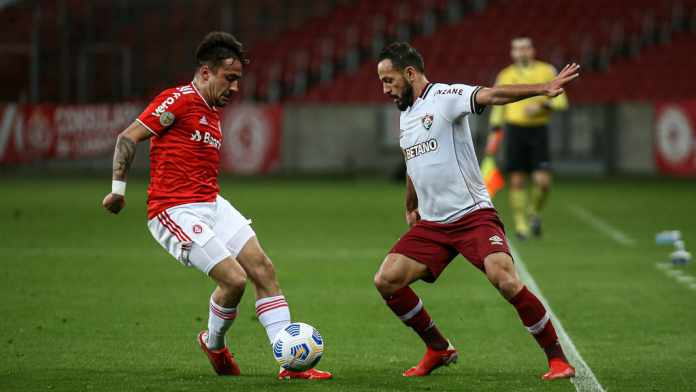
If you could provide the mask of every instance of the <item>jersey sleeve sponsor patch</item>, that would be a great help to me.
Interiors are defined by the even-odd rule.
[[[176,119],[181,117],[185,111],[185,100],[182,96],[193,93],[190,86],[183,86],[178,88],[166,90],[153,99],[150,103],[138,118],[138,121],[156,135],[159,135],[174,123]]]

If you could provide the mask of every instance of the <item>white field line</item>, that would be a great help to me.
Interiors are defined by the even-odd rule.
[[[533,291],[544,304],[552,320],[561,344],[570,362],[576,369],[576,376],[571,380],[577,392],[604,392],[605,390],[599,382],[589,366],[584,360],[560,321],[552,310],[548,302],[544,297],[539,287],[527,269],[523,260],[511,243],[508,244],[514,259],[517,271],[529,289]]]
[[[605,221],[579,205],[572,204],[567,207],[573,215],[596,229],[622,245],[627,246],[631,246],[635,245],[636,241],[625,233],[617,229]]]
[[[676,269],[674,265],[670,262],[660,262],[656,263],[656,267],[660,270],[664,272],[666,276],[672,278],[677,282],[684,285],[687,289],[696,290],[696,277],[690,275],[679,269]]]

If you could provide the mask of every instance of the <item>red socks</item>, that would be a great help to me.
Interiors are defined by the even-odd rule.
[[[545,352],[548,358],[560,358],[565,361],[566,359],[560,346],[555,329],[550,319],[550,315],[546,310],[544,306],[538,298],[524,286],[522,290],[511,299],[509,301],[516,309],[524,325],[533,336],[539,345]]]
[[[389,307],[405,324],[409,326],[418,334],[428,347],[434,350],[445,350],[449,345],[448,341],[444,338],[425,309],[420,299],[410,287],[406,286],[393,294],[386,302]]]
[[[539,345],[545,352],[548,359],[557,358],[567,361],[559,343],[557,335],[549,314],[539,299],[524,286],[523,289],[509,301],[516,309],[524,325],[533,336]],[[404,323],[412,328],[422,339],[428,347],[434,350],[444,350],[450,345],[434,324],[419,298],[411,288],[407,286],[399,290],[386,300],[387,305]]]

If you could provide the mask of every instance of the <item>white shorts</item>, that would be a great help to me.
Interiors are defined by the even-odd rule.
[[[148,221],[148,227],[155,240],[176,259],[186,266],[192,266],[207,274],[214,266],[227,257],[236,257],[248,240],[255,236],[253,229],[249,226],[251,222],[240,213],[225,199],[218,195],[215,202],[184,204],[169,208]]]

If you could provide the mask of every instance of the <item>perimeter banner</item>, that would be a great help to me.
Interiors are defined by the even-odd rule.
[[[113,153],[116,136],[132,122],[142,109],[142,104],[124,103],[120,104],[88,105],[19,105],[11,104],[0,106],[0,164],[18,164],[40,160],[61,159],[81,159],[107,156]]]
[[[654,146],[656,166],[661,173],[680,176],[696,176],[696,100],[657,103],[655,110],[655,123]]]
[[[277,105],[260,106],[254,105],[235,105],[225,109],[222,118],[222,128],[224,136],[221,159],[223,171],[240,174],[262,174],[270,172],[279,166],[282,138],[282,123],[283,111],[281,106]]]
[[[110,157],[113,152],[116,136],[140,114],[144,107],[143,103],[120,103],[118,104],[86,105],[22,105],[12,104],[0,105],[0,164],[23,164],[37,161],[56,160],[75,160]],[[235,105],[225,108],[222,117],[222,127],[224,138],[221,154],[223,171],[241,174],[261,174],[270,172],[279,165],[282,137],[282,106]]]

